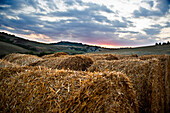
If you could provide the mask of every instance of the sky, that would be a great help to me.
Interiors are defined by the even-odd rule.
[[[62,41],[80,42],[80,43],[103,46],[104,47],[136,47],[155,44],[157,42],[165,42],[170,41],[170,0],[0,0],[0,32],[5,32],[28,39],[36,41],[48,43],[52,43]]]

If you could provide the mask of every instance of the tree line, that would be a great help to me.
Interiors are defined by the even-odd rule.
[[[155,42],[156,47],[158,45],[169,45],[170,43],[168,40],[166,44],[166,42],[160,43],[162,42],[156,43]]]

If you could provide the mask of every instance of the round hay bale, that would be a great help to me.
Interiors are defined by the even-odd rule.
[[[11,54],[9,54],[2,58],[5,60],[10,62],[14,60],[12,59],[14,59],[21,56],[25,56],[25,54],[13,53]]]
[[[39,61],[43,59],[39,57],[34,55],[22,54],[10,54],[6,56],[2,59],[4,59],[12,63],[22,66],[27,66],[31,64],[32,63],[38,62]]]
[[[113,55],[109,54],[108,57],[107,55],[105,59],[108,60],[118,60],[118,57],[117,57]]]
[[[24,69],[28,71],[23,71],[22,67],[20,67],[19,72],[12,73],[12,68],[8,71],[11,76],[7,78],[1,80],[0,85],[0,105],[1,103],[0,110],[2,112],[97,112],[127,113],[138,113],[138,105],[134,91],[131,83],[126,75],[119,73],[115,72],[93,73],[78,71],[79,72],[74,71],[64,70],[52,70],[39,67],[31,67],[31,69]],[[1,75],[4,72],[0,71]],[[15,67],[14,70],[18,70]]]
[[[109,54],[86,54],[85,56],[92,58],[94,61],[99,60],[118,60],[118,59],[117,55]]]
[[[138,55],[136,54],[134,54],[130,56],[134,57],[138,57]]]
[[[123,60],[105,61],[107,60],[97,61],[94,63],[92,65],[88,70],[92,72],[97,71],[102,72],[107,70],[110,71],[116,71],[125,73],[132,81],[134,87],[136,91],[137,97],[139,104],[140,109],[139,107],[140,112],[148,113],[152,113],[156,112],[156,113],[160,112],[163,113],[164,111],[164,106],[165,98],[164,100],[165,92],[164,83],[164,79],[163,70],[160,61],[156,59],[150,60],[145,60],[145,61],[138,59],[121,59]]]
[[[42,58],[46,58],[57,57],[65,56],[69,56],[67,53],[63,52],[57,52],[57,53],[46,55],[42,56]]]
[[[169,112],[170,110],[170,78],[169,80],[170,76],[170,55],[143,55],[139,57],[141,60],[158,59],[160,60],[162,69],[163,70],[164,80],[165,94],[166,92],[165,97],[165,113]]]
[[[65,69],[76,70],[83,71],[87,70],[87,68],[91,66],[93,64],[93,60],[89,57],[88,57],[81,55],[82,56],[78,55],[76,56],[72,56],[65,59],[61,61],[61,62],[58,67],[58,69]]]
[[[57,69],[62,61],[67,58],[59,57],[50,57],[52,58],[47,58],[43,60],[41,60],[37,62],[30,64],[30,66],[43,66],[54,69]]]

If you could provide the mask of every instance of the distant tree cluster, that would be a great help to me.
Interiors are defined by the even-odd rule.
[[[156,43],[155,42],[156,47],[158,45],[169,45],[170,43],[168,40],[166,44],[166,42],[160,43],[162,42]]]

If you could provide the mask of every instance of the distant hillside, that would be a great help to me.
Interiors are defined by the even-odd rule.
[[[82,54],[91,52],[95,52],[99,51],[110,50],[106,48],[102,48],[97,46],[92,46],[80,43],[70,42],[62,41],[57,43],[45,44],[47,43],[42,43],[34,41],[27,40],[19,37],[14,36],[16,35],[12,35],[2,32],[0,32],[0,42],[4,44],[1,44],[1,48],[11,47],[7,49],[1,49],[0,57],[2,55],[9,54],[15,52],[27,53],[27,52],[31,54],[41,55],[53,53],[58,52],[65,52],[69,54]]]
[[[136,54],[140,56],[140,55],[144,55],[159,54],[165,54],[170,55],[170,44],[166,44],[168,45],[163,45],[149,46],[144,47],[132,48],[127,48],[116,50],[104,51],[96,52],[94,53],[101,54],[116,54],[125,55],[129,55]]]

